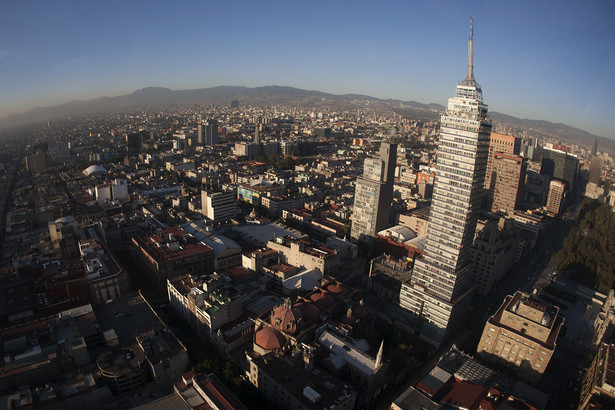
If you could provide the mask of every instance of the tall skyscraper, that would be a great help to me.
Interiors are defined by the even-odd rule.
[[[410,284],[404,284],[400,296],[401,306],[411,311],[423,336],[440,343],[463,323],[463,317],[472,299],[471,276],[471,259],[472,245],[482,200],[484,196],[484,184],[492,122],[487,118],[487,107],[483,102],[481,86],[475,82],[473,71],[473,28],[470,20],[468,71],[466,78],[457,85],[454,97],[449,99],[447,109],[441,117],[435,181],[427,234],[427,244],[422,258],[416,261]]]
[[[597,154],[597,139],[594,138],[592,141],[591,151],[591,155],[594,156],[598,155]]]
[[[203,130],[203,126],[202,124],[198,124],[197,127],[197,140],[200,145],[204,145],[205,143],[204,135]]]
[[[365,158],[363,175],[357,178],[356,182],[351,234],[352,238],[363,241],[368,241],[378,232],[388,227],[393,191],[394,176],[397,154],[397,144],[383,142],[380,147],[379,158]]]
[[[206,145],[218,145],[218,121],[211,119],[213,120],[209,120],[205,126],[205,134],[204,141]]]

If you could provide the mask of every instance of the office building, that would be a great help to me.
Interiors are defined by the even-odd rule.
[[[487,170],[485,176],[485,189],[492,190],[493,170],[493,164],[495,153],[504,153],[516,155],[520,155],[521,139],[518,137],[492,132],[490,137],[489,150],[489,155],[487,165]]]
[[[126,200],[130,199],[128,191],[128,183],[126,179],[115,179],[112,184],[111,188],[113,200]]]
[[[142,146],[142,137],[141,133],[132,133],[126,135],[126,141],[127,151],[133,153],[138,153],[140,150]]]
[[[592,141],[591,154],[592,156],[596,156],[598,151],[597,150],[597,140],[595,137]]]
[[[241,157],[247,157],[248,159],[252,159],[260,154],[261,150],[259,144],[247,142],[236,142],[234,148],[234,152],[236,156]]]
[[[32,173],[41,173],[45,172],[50,165],[51,161],[47,152],[39,151],[37,153],[26,156],[26,169]]]
[[[447,110],[441,116],[439,141],[434,189],[427,234],[427,243],[423,257],[415,262],[410,292],[400,295],[401,302],[410,311],[423,338],[429,339],[438,345],[459,326],[463,325],[463,319],[472,297],[471,282],[471,262],[472,245],[480,209],[484,196],[484,182],[491,131],[491,122],[487,116],[487,106],[483,103],[481,86],[476,83],[473,74],[473,39],[471,26],[469,44],[468,72],[466,77],[456,88],[455,96],[449,99]]]
[[[540,174],[547,175],[552,179],[555,178],[565,182],[567,190],[571,190],[576,180],[579,161],[577,156],[569,154],[564,151],[546,148],[543,148]]]
[[[502,218],[498,221],[494,220],[483,220],[478,222],[476,232],[472,254],[473,266],[473,284],[476,294],[482,296],[488,295],[494,287],[509,271],[515,261],[515,257],[517,252],[518,235],[513,229],[514,221]]]
[[[490,206],[492,212],[505,212],[520,208],[523,200],[525,176],[527,168],[527,158],[517,155],[500,152],[496,152],[490,158],[492,167],[491,170],[491,187],[489,191]]]
[[[218,192],[210,192],[202,189],[201,194],[201,199],[202,213],[210,220],[215,223],[226,221],[236,217],[240,212],[236,202],[236,195],[234,191]]]
[[[209,120],[205,126],[204,145],[217,145],[219,141],[218,134],[218,122],[215,120]]]
[[[197,127],[197,141],[199,145],[205,145],[205,141],[203,129],[203,125],[202,124],[198,124]]]
[[[546,208],[548,212],[555,214],[559,214],[562,209],[562,205],[564,201],[566,190],[566,185],[561,181],[556,180],[552,180],[549,185],[549,192],[547,200]]]
[[[363,175],[356,179],[353,216],[352,221],[351,237],[357,240],[368,241],[378,232],[388,227],[393,193],[394,174],[396,163],[397,145],[383,142],[380,148],[380,158],[365,158]]]
[[[563,317],[559,315],[559,308],[530,298],[530,296],[519,291],[513,296],[507,296],[501,307],[487,322],[477,348],[478,355],[490,360],[508,365],[521,377],[529,381],[536,381],[544,372],[555,350],[557,337],[564,323]]]
[[[602,161],[600,157],[594,156],[591,158],[589,176],[588,182],[599,186],[601,180],[602,166]]]
[[[524,209],[538,209],[545,205],[548,193],[549,183],[549,175],[542,175],[534,171],[528,170],[526,174],[525,184],[524,185],[522,205]]]

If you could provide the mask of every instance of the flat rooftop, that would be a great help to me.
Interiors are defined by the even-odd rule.
[[[167,327],[156,315],[140,295],[136,294],[123,298],[114,300],[113,302],[98,306],[94,310],[100,326],[103,331],[114,329],[118,337],[120,345],[129,345],[135,342],[136,335],[154,329],[163,329]]]

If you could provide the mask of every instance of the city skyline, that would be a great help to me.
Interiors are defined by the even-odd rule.
[[[221,85],[259,86],[280,85],[340,94],[353,93],[385,98],[444,104],[466,58],[462,51],[469,17],[474,16],[479,49],[475,57],[479,75],[493,111],[526,118],[560,122],[614,139],[611,94],[615,91],[609,70],[615,60],[609,40],[615,37],[610,21],[615,14],[615,6],[601,1],[588,8],[575,8],[572,3],[555,7],[527,2],[513,5],[476,2],[470,5],[444,1],[425,3],[388,2],[384,4],[352,3],[297,5],[274,2],[261,3],[160,5],[156,7],[141,2],[86,4],[71,2],[38,5],[35,9],[17,2],[3,8],[0,49],[0,87],[5,91],[0,99],[0,118],[41,106],[50,106],[74,100],[127,94],[143,87],[158,86],[176,89],[206,88]]]

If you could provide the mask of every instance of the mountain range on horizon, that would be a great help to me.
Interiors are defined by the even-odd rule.
[[[40,124],[69,117],[80,117],[97,114],[128,112],[163,106],[199,104],[229,104],[233,100],[237,100],[243,105],[269,105],[276,104],[308,107],[337,106],[341,109],[353,110],[369,102],[373,106],[381,105],[404,115],[423,120],[435,120],[445,108],[442,104],[424,104],[419,102],[384,99],[358,94],[348,94],[338,95],[312,90],[306,90],[285,86],[265,86],[252,88],[240,86],[218,86],[210,88],[182,90],[173,90],[161,87],[147,87],[128,94],[112,97],[101,97],[83,101],[78,100],[47,107],[37,107],[25,113],[13,115],[0,119],[0,129],[9,129],[33,124]],[[493,122],[518,131],[526,131],[531,135],[554,138],[570,143],[589,146],[594,138],[598,140],[600,150],[615,152],[615,141],[608,138],[597,136],[586,131],[560,123],[555,123],[544,120],[521,119],[513,116],[496,112],[489,112]]]

